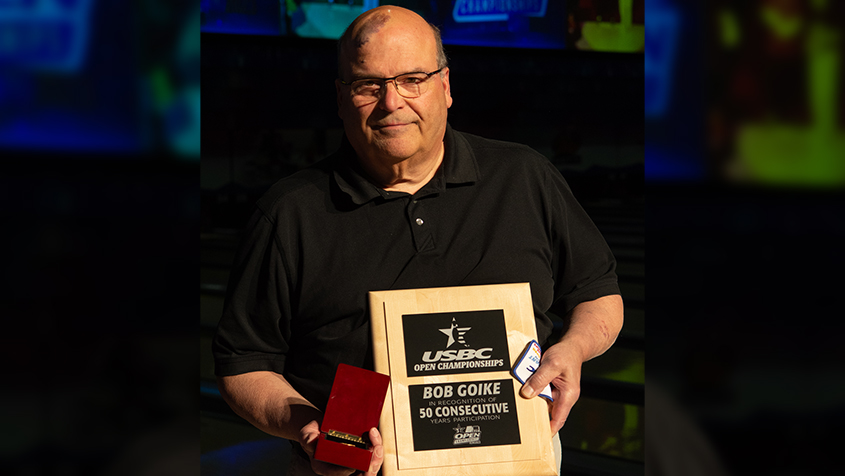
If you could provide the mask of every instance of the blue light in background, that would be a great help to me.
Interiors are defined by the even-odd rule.
[[[10,91],[0,95],[0,146],[12,150],[52,152],[109,152],[136,153],[141,145],[141,138],[136,129],[136,117],[126,117],[136,111],[126,111],[128,101],[117,104],[110,103],[114,95],[126,97],[114,82],[104,81],[102,76],[109,74],[108,68],[101,68],[91,63],[91,54],[95,47],[90,40],[95,27],[91,20],[95,4],[94,0],[0,0],[0,90]],[[120,78],[120,65],[114,65],[113,74]],[[135,60],[131,55],[124,55],[126,63]],[[118,47],[124,46],[119,39],[114,39]]]
[[[182,31],[174,52],[173,64],[182,67],[171,73],[180,80],[181,85],[174,88],[171,100],[164,103],[164,120],[167,141],[170,149],[182,157],[198,160],[200,156],[200,121],[201,102],[199,70],[200,46],[199,42],[201,26],[200,12],[194,7],[182,27]]]
[[[254,0],[250,2],[233,2],[222,0],[202,0],[200,4],[203,32],[215,33],[273,35],[284,34],[286,30],[284,16],[286,11],[284,5],[286,0]]]
[[[645,179],[652,182],[677,182],[684,183],[703,180],[707,173],[704,160],[705,151],[701,105],[699,64],[694,57],[679,57],[681,53],[690,51],[689,46],[683,46],[696,38],[697,22],[688,20],[693,18],[694,5],[687,3],[675,3],[668,0],[646,0],[647,22],[645,33],[644,64],[644,111],[646,120],[645,163]],[[680,69],[678,64],[685,59],[685,69]],[[684,82],[678,81],[683,74]]]
[[[565,28],[561,26],[565,20],[565,2],[554,2],[549,5],[548,0],[528,0],[517,2],[506,2],[483,0],[433,0],[426,6],[421,1],[415,10],[427,19],[440,26],[443,44],[452,45],[561,49],[566,47]],[[201,32],[252,35],[274,35],[317,38],[338,39],[347,26],[361,13],[379,5],[379,0],[367,0],[351,2],[334,1],[253,0],[247,1],[201,0]],[[528,21],[542,19],[533,25]]]
[[[686,156],[676,151],[665,150],[655,145],[647,144],[644,151],[645,165],[645,176],[649,181],[660,182],[670,181],[675,182],[680,181],[684,182],[697,181],[701,179],[704,173],[703,167],[699,158],[692,156]]]
[[[534,0],[522,2],[493,2],[485,0],[456,0],[453,10],[452,16],[456,22],[508,21],[510,15],[519,15],[541,17],[545,15],[547,4],[547,0]]]
[[[13,149],[34,150],[48,152],[86,151],[95,152],[137,152],[140,144],[136,133],[119,122],[110,122],[94,116],[59,110],[45,110],[38,113],[3,122],[0,128],[0,145]]]
[[[88,46],[90,27],[90,12],[94,0],[0,0],[0,64],[4,67],[22,67],[33,70],[68,72],[72,73],[79,70],[84,61]]]
[[[664,0],[646,0],[647,17],[645,35],[644,70],[644,105],[646,117],[658,117],[664,115],[667,109],[671,96],[676,51],[677,47],[680,23],[680,17],[677,11]]]
[[[186,159],[199,159],[199,10],[194,2],[97,2],[93,0],[0,0],[0,149],[5,151],[44,152],[53,155],[68,153],[103,153],[118,157],[171,156]]]

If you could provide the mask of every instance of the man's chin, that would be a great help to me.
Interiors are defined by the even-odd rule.
[[[402,160],[412,156],[418,149],[414,141],[403,138],[383,138],[374,142],[375,148],[380,151],[381,155],[389,157],[398,160]]]

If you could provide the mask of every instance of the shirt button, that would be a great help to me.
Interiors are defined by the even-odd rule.
[[[418,218],[414,221],[418,224],[416,225],[423,225],[424,223],[423,219],[419,218]]]

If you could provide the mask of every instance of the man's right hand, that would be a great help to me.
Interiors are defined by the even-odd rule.
[[[355,474],[357,470],[339,466],[314,459],[314,453],[316,449],[316,443],[320,433],[318,421],[311,421],[301,429],[299,437],[299,442],[303,449],[310,458],[312,470],[317,474],[323,476],[347,476]],[[380,434],[376,428],[372,428],[369,433],[370,440],[373,445],[373,455],[369,471],[365,473],[357,472],[366,476],[376,476],[382,465],[384,456],[383,444]]]

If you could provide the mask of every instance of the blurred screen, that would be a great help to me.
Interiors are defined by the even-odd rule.
[[[162,155],[186,159],[199,159],[199,20],[194,2],[108,2],[100,0],[0,0],[0,150],[52,154],[67,153],[94,153],[120,157]]]
[[[559,1],[537,0],[433,0],[429,1],[415,0],[383,2],[376,0],[356,0],[342,1],[320,0],[201,0],[202,32],[263,35],[276,35],[332,39],[338,39],[346,28],[358,15],[381,4],[397,5],[413,10],[441,29],[443,43],[482,46],[588,50],[624,52],[642,52],[644,40],[644,0],[575,0]]]
[[[845,3],[823,0],[779,0],[688,2],[669,0],[646,0],[650,20],[645,42],[646,179],[653,181],[694,181],[783,188],[818,189],[841,188],[845,183],[845,138],[842,64],[845,51],[842,32],[845,25]]]

